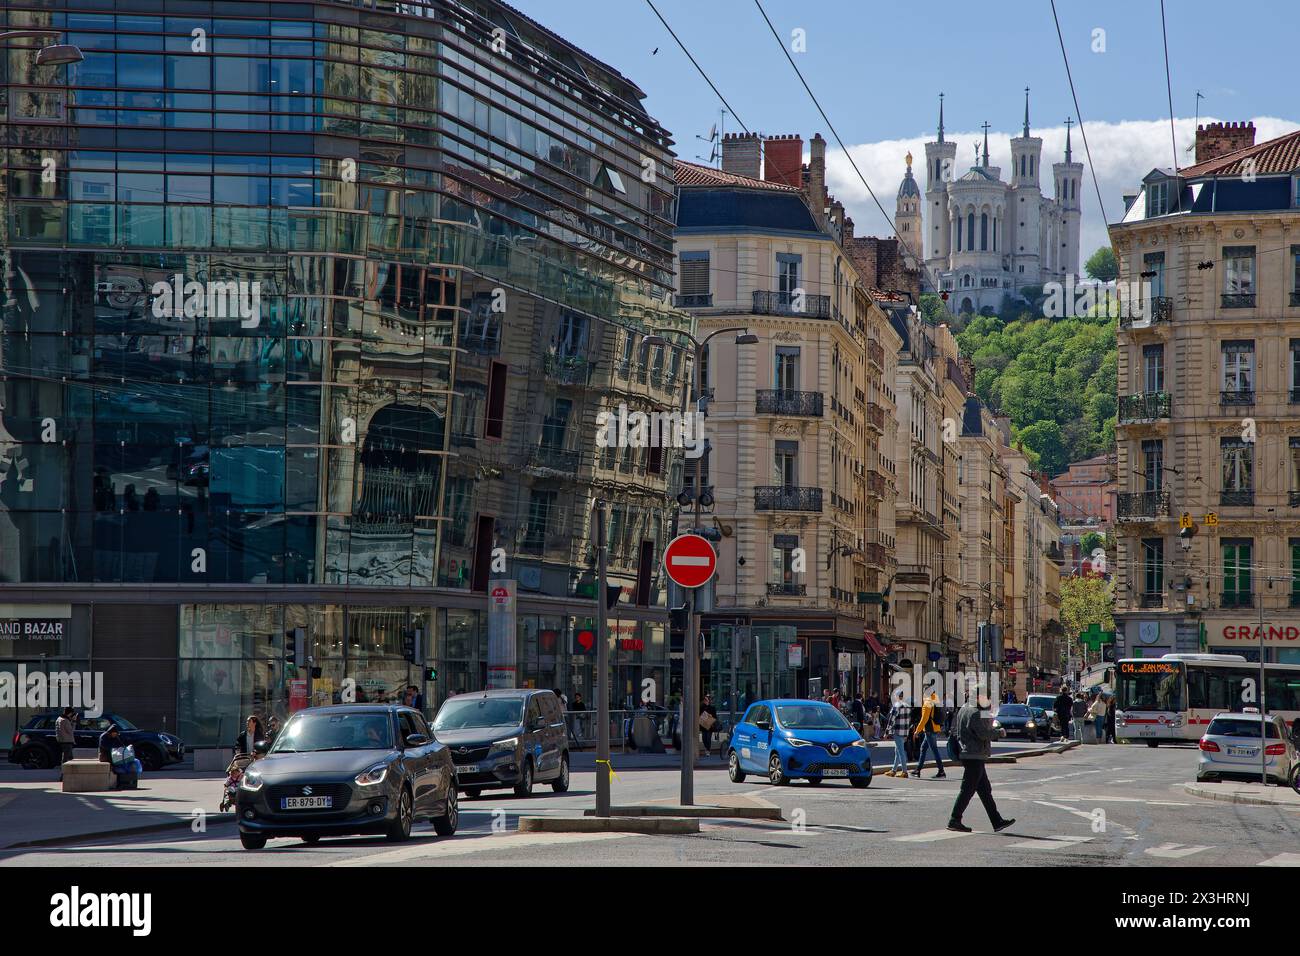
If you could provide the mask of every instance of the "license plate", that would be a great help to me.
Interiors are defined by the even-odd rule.
[[[822,776],[839,777],[843,777],[848,776],[849,771],[845,768],[832,768],[822,770]]]
[[[1258,748],[1227,747],[1227,751],[1228,755],[1233,756],[1251,757],[1256,756],[1258,752]]]
[[[464,764],[456,767],[457,774],[471,774],[481,772],[478,764]]]
[[[332,808],[332,796],[305,796],[303,797],[284,797],[281,801],[281,809],[287,810],[308,809],[327,809]]]

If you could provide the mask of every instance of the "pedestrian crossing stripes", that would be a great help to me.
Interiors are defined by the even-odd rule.
[[[939,829],[901,837],[893,838],[893,842],[911,842],[922,843],[939,841],[969,835],[961,832],[944,829]]]
[[[1153,857],[1169,859],[1177,859],[1193,855],[1211,848],[1210,846],[1196,845],[1185,845],[1178,843],[1167,843],[1160,846],[1145,849],[1145,854]]]
[[[1300,853],[1282,853],[1256,864],[1260,866],[1285,867],[1293,867],[1300,866]]]
[[[1046,837],[1009,844],[1010,848],[1040,850],[1057,850],[1091,841],[1093,837],[1087,836],[1055,835]]]

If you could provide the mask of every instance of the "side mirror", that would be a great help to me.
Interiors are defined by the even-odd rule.
[[[255,741],[253,750],[256,755],[263,755],[267,753],[271,745],[271,741],[265,740]]]
[[[430,742],[428,737],[423,734],[416,733],[407,736],[404,743],[408,747],[416,747],[423,746]]]
[[[771,731],[771,722],[767,720],[758,720],[755,725],[759,730],[767,731]]]

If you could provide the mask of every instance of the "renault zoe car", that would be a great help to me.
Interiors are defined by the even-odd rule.
[[[823,702],[799,699],[775,699],[753,702],[733,731],[726,751],[730,780],[736,783],[743,782],[748,773],[765,774],[773,785],[786,785],[793,779],[805,779],[814,786],[829,778],[845,778],[856,788],[868,787],[872,778],[871,747],[837,709]]]

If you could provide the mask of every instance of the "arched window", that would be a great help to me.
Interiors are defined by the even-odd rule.
[[[1029,158],[1029,173],[1031,176],[1034,175],[1034,159],[1031,155]]]
[[[993,238],[992,249],[996,252],[998,248],[998,231],[999,219],[995,216],[993,220]]]
[[[1022,154],[1020,158],[1020,173],[1022,177],[1026,175],[1026,157]]]
[[[987,213],[981,213],[980,222],[980,247],[981,251],[988,251],[988,217]]]
[[[975,219],[972,211],[967,217],[967,247],[968,251],[974,251],[975,245],[974,233],[975,225]]]

